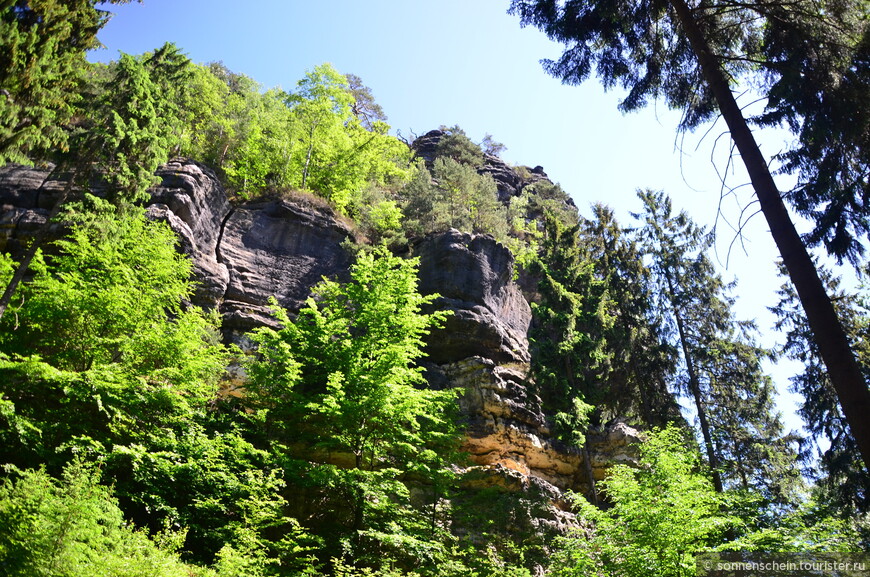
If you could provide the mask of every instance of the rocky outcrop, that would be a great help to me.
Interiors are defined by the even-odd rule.
[[[167,222],[180,238],[182,250],[192,257],[198,289],[194,299],[195,304],[221,311],[225,333],[231,341],[255,327],[270,324],[269,299],[274,296],[285,309],[298,310],[309,295],[311,287],[325,277],[335,278],[347,271],[352,260],[341,244],[353,234],[328,208],[306,202],[305,197],[280,199],[231,206],[216,175],[206,167],[188,160],[175,160],[166,165],[157,173],[163,182],[153,188],[149,216]]]
[[[510,198],[520,195],[525,187],[540,181],[551,182],[541,166],[536,166],[535,168],[523,167],[514,168],[497,156],[490,154],[483,154],[483,164],[477,167],[477,172],[482,175],[489,175],[496,184],[499,200],[504,203],[509,202]],[[411,146],[415,156],[424,160],[427,166],[431,170],[438,155],[438,143],[447,133],[442,130],[432,130],[414,140]]]
[[[53,200],[63,187],[63,183],[55,181],[46,181],[50,170],[39,170],[16,165],[9,165],[0,169],[0,252],[9,252],[15,254],[21,250],[23,241],[28,240],[44,222],[53,204]]]
[[[351,231],[331,214],[305,206],[291,200],[275,200],[267,202],[243,205],[235,209],[225,223],[218,253],[219,258],[229,271],[229,282],[220,307],[226,329],[244,333],[270,319],[267,308],[269,299],[274,296],[285,309],[298,310],[309,296],[311,288],[324,277],[335,278],[346,272],[351,262],[350,256],[342,246],[342,242],[352,236]]]
[[[555,440],[538,398],[528,384],[530,356],[527,334],[531,321],[531,307],[516,281],[512,252],[488,236],[463,233],[452,230],[414,242],[410,253],[420,258],[420,290],[425,294],[439,293],[433,306],[451,311],[445,327],[429,336],[427,374],[434,386],[450,386],[462,390],[460,402],[467,429],[465,448],[479,473],[477,481],[509,492],[533,486],[558,509],[561,489],[587,490],[589,475],[581,453]],[[206,167],[190,160],[173,160],[158,171],[161,183],[153,188],[148,211],[151,218],[165,221],[178,235],[181,250],[190,255],[198,285],[194,303],[221,312],[227,339],[238,342],[247,330],[272,322],[268,307],[273,295],[282,306],[297,311],[321,277],[342,278],[352,261],[344,242],[355,237],[352,229],[326,207],[299,196],[231,206],[215,174]],[[48,172],[18,167],[0,168],[0,248],[14,250],[44,219],[62,182],[42,183]],[[632,446],[638,432],[619,423],[607,429],[589,434],[590,462],[593,478],[601,479],[608,464],[633,459]]]
[[[162,181],[152,189],[151,204],[148,210],[149,217],[166,222],[178,236],[181,250],[191,256],[194,267],[193,275],[197,286],[193,301],[207,308],[214,308],[223,298],[230,280],[227,266],[216,257],[221,238],[223,225],[232,208],[220,183],[212,171],[202,165],[191,161],[174,160],[159,169],[157,175]]]
[[[427,352],[432,363],[448,363],[476,355],[484,356],[498,362],[529,362],[527,333],[531,320],[531,309],[513,278],[514,260],[510,251],[491,237],[450,231],[425,238],[412,246],[412,254],[420,258],[420,291],[425,294],[440,294],[435,307],[454,311],[446,320],[446,326],[429,340]]]

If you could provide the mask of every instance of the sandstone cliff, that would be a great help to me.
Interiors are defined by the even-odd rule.
[[[465,447],[480,473],[472,483],[514,492],[534,488],[559,507],[563,489],[588,491],[590,474],[599,480],[610,463],[630,458],[637,432],[619,422],[603,431],[590,431],[591,449],[589,468],[579,452],[554,440],[540,401],[527,387],[530,356],[527,334],[532,318],[529,300],[515,280],[512,252],[488,236],[476,236],[452,230],[412,242],[411,253],[420,258],[420,291],[441,294],[435,306],[453,311],[445,327],[430,337],[427,347],[427,375],[434,386],[459,387],[463,392],[460,402],[467,429]],[[165,221],[178,234],[180,249],[191,256],[198,288],[194,298],[195,304],[220,311],[226,340],[243,343],[243,333],[259,325],[273,323],[267,308],[268,297],[275,296],[284,307],[298,310],[313,285],[323,277],[341,278],[353,260],[344,243],[354,240],[354,229],[326,207],[301,197],[232,205],[213,171],[195,162],[178,158],[157,171],[162,183],[152,189],[148,212],[151,218]],[[46,216],[61,183],[43,183],[47,171],[11,166],[0,169],[0,250],[16,252]],[[502,174],[502,180],[514,182],[513,176]],[[504,194],[515,194],[506,184]],[[505,173],[506,165],[495,168]]]

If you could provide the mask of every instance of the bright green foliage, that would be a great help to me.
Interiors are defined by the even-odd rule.
[[[348,88],[347,79],[327,63],[317,67],[298,82],[296,91],[290,95],[288,104],[292,107],[294,115],[299,123],[302,159],[301,187],[305,188],[313,167],[322,162],[329,162],[328,151],[344,148],[343,143],[335,141],[344,138],[343,123],[350,119],[353,97]]]
[[[496,184],[490,176],[478,174],[474,166],[446,156],[436,158],[431,174],[421,160],[418,164],[417,170],[410,182],[401,193],[404,200],[404,212],[410,234],[423,234],[455,228],[459,230],[492,235],[500,241],[507,237],[507,209],[498,199]]]
[[[35,279],[23,287],[9,314],[4,317],[0,356],[3,398],[1,419],[4,442],[0,460],[26,467],[45,462],[55,471],[73,449],[107,456],[110,466],[122,471],[125,455],[139,446],[159,451],[178,450],[180,431],[196,432],[190,420],[215,395],[217,380],[229,359],[218,338],[213,319],[194,308],[181,309],[181,301],[190,294],[190,263],[175,252],[175,237],[165,225],[146,221],[141,214],[115,217],[110,210],[97,210],[92,220],[81,219],[68,238],[58,242],[58,252],[47,265],[40,265]],[[154,489],[132,491],[146,500]],[[132,480],[128,469],[119,478]]]
[[[382,121],[371,122],[372,130],[367,130],[353,113],[354,96],[349,87],[347,78],[339,73],[330,64],[323,64],[310,72],[297,84],[297,90],[288,97],[287,102],[294,116],[300,146],[293,151],[294,181],[300,188],[314,190],[332,201],[340,210],[344,210],[354,193],[360,192],[369,182],[382,183],[393,178],[402,178],[405,174],[402,165],[408,163],[409,151],[398,140],[387,135],[388,126]]]
[[[307,73],[290,94],[276,88],[264,92],[252,79],[229,71],[222,64],[214,63],[207,67],[196,68],[183,100],[184,123],[182,151],[212,165],[224,173],[230,186],[243,198],[250,198],[271,189],[294,189],[311,190],[331,201],[339,211],[355,213],[369,185],[381,186],[404,181],[408,175],[410,152],[406,145],[388,134],[389,126],[381,120],[382,112],[358,77],[341,75],[329,64],[322,65]]]
[[[798,552],[855,552],[867,549],[868,531],[868,521],[866,515],[854,515],[854,512],[845,516],[831,515],[830,507],[819,500],[824,498],[824,492],[817,492],[797,508],[778,519],[775,526],[758,529],[717,547],[717,551]]]
[[[249,197],[269,186],[286,186],[292,183],[292,156],[294,148],[293,118],[283,101],[285,94],[277,89],[261,94],[253,90],[245,93],[231,93],[228,97],[228,113],[232,115],[230,125],[236,132],[236,141],[225,145],[231,149],[227,151],[222,167],[230,183],[243,198]]]
[[[147,221],[141,215],[118,218],[101,201],[93,200],[99,207],[89,221],[76,226],[68,237],[57,242],[59,253],[51,259],[51,265],[40,265],[35,279],[25,287],[24,304],[14,309],[16,321],[7,321],[8,330],[1,339],[6,353],[39,354],[44,361],[61,370],[86,371],[101,365],[118,364],[138,374],[148,374],[154,382],[183,382],[190,387],[220,370],[221,356],[200,356],[202,346],[213,340],[207,319],[197,309],[181,310],[181,300],[190,296],[190,262],[175,251],[176,237],[165,225]]]
[[[99,577],[186,577],[214,575],[210,572],[181,562],[177,552],[185,537],[184,531],[174,532],[168,530],[152,537],[128,525],[109,489],[99,484],[99,472],[94,467],[75,460],[65,468],[62,483],[54,480],[41,470],[22,470],[18,478],[6,479],[0,489],[0,564],[8,577],[76,577],[84,575]]]
[[[85,52],[99,45],[96,34],[107,20],[107,13],[96,9],[94,0],[11,0],[2,3],[0,10],[0,87],[4,91],[0,98],[0,165],[10,162],[27,162],[32,152],[41,153],[56,147],[65,147],[67,139],[66,125],[70,120],[79,101],[79,84],[86,68]]]
[[[592,506],[581,497],[576,498],[579,516],[588,524],[573,536],[560,540],[552,568],[552,575],[560,577],[687,577],[695,574],[695,554],[707,550],[718,541],[726,530],[736,525],[737,521],[723,513],[724,498],[717,494],[709,480],[697,471],[700,461],[698,453],[687,445],[683,432],[672,427],[650,434],[641,447],[640,466],[615,465],[600,485],[612,507],[602,510]]]
[[[423,336],[444,320],[444,312],[425,314],[420,309],[435,298],[417,293],[416,261],[393,257],[382,247],[370,253],[361,253],[346,284],[323,280],[293,323],[282,309],[274,308],[281,329],[260,328],[251,335],[258,347],[258,358],[248,365],[251,401],[268,412],[266,418],[275,440],[289,452],[322,462],[299,463],[311,487],[335,499],[319,513],[329,519],[331,507],[340,507],[331,513],[334,538],[348,539],[357,559],[379,560],[384,551],[406,555],[421,551],[420,531],[427,531],[425,518],[410,507],[408,491],[401,481],[409,475],[437,484],[447,474],[445,460],[456,438],[451,416],[455,393],[419,388],[426,383],[416,362],[422,355]]]
[[[207,66],[194,65],[187,89],[183,92],[184,102],[183,107],[185,128],[181,151],[184,155],[198,159],[220,171],[224,172],[231,186],[244,193],[248,188],[244,175],[235,176],[234,172],[247,170],[238,165],[256,161],[243,154],[243,143],[247,140],[249,132],[256,130],[262,109],[273,111],[283,110],[283,102],[260,102],[278,97],[279,91],[261,95],[259,86],[247,76],[235,74],[219,63],[213,63]],[[282,118],[275,118],[266,113],[264,120],[275,122],[276,127],[282,126]]]
[[[403,223],[404,215],[397,201],[398,195],[385,188],[372,185],[363,190],[360,194],[356,195],[350,207],[350,213],[354,215],[357,225],[364,233],[372,244],[384,244],[388,246],[395,246],[408,243],[403,233]]]
[[[172,45],[167,44],[154,52],[138,59],[125,55],[107,71],[98,66],[92,67],[90,93],[76,110],[76,126],[68,127],[72,133],[69,150],[53,150],[58,160],[53,172],[70,171],[66,185],[53,206],[44,225],[38,230],[31,244],[22,256],[20,265],[0,297],[0,318],[6,312],[12,295],[25,276],[49,228],[73,195],[73,184],[87,190],[95,178],[105,183],[104,196],[122,208],[146,199],[146,189],[155,181],[154,170],[167,159],[179,136],[170,128],[177,123],[176,85],[187,77],[189,61]]]

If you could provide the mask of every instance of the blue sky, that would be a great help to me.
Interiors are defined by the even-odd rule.
[[[147,0],[142,4],[107,7],[116,14],[99,35],[106,48],[94,54],[93,59],[112,60],[121,52],[138,54],[172,41],[195,62],[221,61],[233,71],[249,75],[267,88],[277,86],[290,90],[306,71],[328,61],[341,72],[359,75],[383,107],[394,130],[409,138],[442,125],[459,125],[478,142],[487,132],[508,147],[502,156],[507,162],[544,167],[551,179],[562,184],[584,214],[592,202],[603,202],[614,208],[623,225],[632,222],[627,211],[639,209],[634,192],[639,188],[662,189],[671,195],[676,209],[686,209],[697,223],[709,227],[719,222],[717,251],[726,278],[738,277],[738,313],[742,318],[757,319],[767,346],[778,338],[769,331],[773,321],[766,308],[776,303],[775,290],[783,281],[774,275],[776,252],[760,214],[745,227],[743,249],[728,250],[735,235],[725,222],[736,222],[752,192],[745,186],[724,200],[722,216],[717,221],[723,173],[732,187],[746,182],[739,168],[726,163],[729,143],[720,123],[678,138],[675,130],[680,116],[656,102],[643,111],[623,116],[617,109],[619,93],[606,93],[594,77],[581,86],[565,86],[543,72],[539,60],[558,57],[562,49],[534,28],[521,28],[516,17],[507,15],[509,0],[441,0],[433,3],[410,0],[250,0],[245,2],[218,0]],[[772,156],[783,147],[783,134],[762,134],[762,150]],[[781,392],[785,390],[793,365],[770,369]],[[798,423],[787,414],[790,427]]]

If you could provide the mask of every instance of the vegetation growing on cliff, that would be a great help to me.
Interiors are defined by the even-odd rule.
[[[0,564],[13,575],[442,576],[530,575],[536,568],[557,575],[676,575],[686,571],[696,552],[717,550],[788,551],[798,547],[848,550],[867,546],[867,475],[856,458],[857,444],[842,421],[811,330],[788,287],[777,310],[788,336],[785,353],[804,362],[807,370],[794,381],[808,401],[802,411],[816,440],[831,441],[808,499],[790,466],[796,459],[794,439],[784,435],[761,362],[774,354],[755,345],[752,324],[734,318],[730,289],[711,267],[705,235],[686,214],[673,214],[665,193],[641,192],[637,224],[623,228],[604,205],[583,218],[560,186],[527,169],[509,167],[494,157],[502,147],[488,135],[477,145],[458,127],[442,127],[410,146],[389,133],[386,116],[360,78],[325,64],[308,71],[291,91],[263,87],[219,63],[194,65],[172,45],[105,65],[89,65],[84,58],[106,16],[91,2],[17,1],[0,3],[0,161],[50,163],[70,181],[48,218],[66,229],[60,240],[40,248],[39,236],[19,265],[2,254],[0,278],[8,288],[0,328]],[[482,490],[471,496],[461,482],[455,391],[427,387],[423,338],[446,319],[417,288],[416,260],[398,257],[411,239],[451,228],[493,236],[513,250],[535,296],[528,380],[558,440],[590,461],[585,435],[618,417],[645,429],[671,425],[648,435],[637,466],[617,465],[603,482],[587,471],[588,496],[574,496],[580,529],[551,544],[516,523],[550,498]],[[372,246],[359,250],[346,282],[325,278],[299,312],[273,305],[275,326],[249,332],[247,354],[220,342],[218,315],[191,306],[191,267],[168,226],[147,220],[139,204],[157,166],[175,154],[191,156],[215,168],[239,202],[298,191],[320,195],[332,210],[349,218]],[[836,113],[813,111],[793,78],[781,75],[764,122],[786,117],[799,131],[800,147],[788,156],[791,168],[830,181],[849,171],[832,159],[834,144],[816,136],[827,120],[848,137],[848,123]],[[813,181],[797,206],[808,215],[828,203],[814,236],[840,256],[856,256],[851,230],[865,225],[857,216],[829,229],[822,225],[841,215]],[[685,78],[647,86],[632,69],[617,66],[614,75],[637,83],[627,108],[641,105],[647,92],[667,89],[693,124],[713,111],[711,95],[686,103]],[[845,296],[837,301],[864,374],[869,360],[861,343],[868,325],[865,302]],[[780,56],[799,57],[804,70],[813,58],[788,43],[809,33],[802,22],[775,32],[773,71],[781,71]],[[220,391],[220,380],[229,363],[241,363],[247,372],[242,396]],[[844,99],[850,92],[811,77],[826,98]],[[698,426],[681,418],[679,400],[691,399]],[[863,77],[848,68],[844,84],[859,87]],[[492,177],[499,170],[510,171],[513,185]]]

